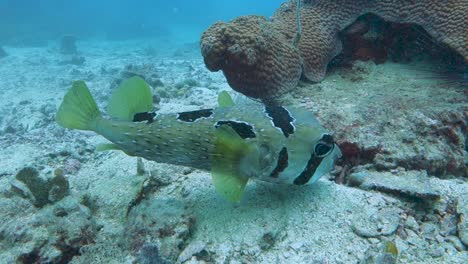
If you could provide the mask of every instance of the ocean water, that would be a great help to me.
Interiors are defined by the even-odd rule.
[[[210,0],[198,1],[183,0],[163,1],[139,0],[95,1],[25,0],[0,0],[0,43],[25,40],[36,38],[38,42],[42,40],[57,38],[64,34],[72,34],[84,38],[91,38],[95,37],[108,39],[121,40],[136,38],[152,38],[162,36],[169,36],[184,41],[198,41],[200,33],[213,23],[219,20],[229,20],[237,16],[255,14],[268,16],[272,14],[277,7],[282,1],[277,0],[271,1],[214,1]]]
[[[307,46],[294,46],[295,30],[275,24],[287,32],[273,39],[268,26],[259,37],[235,46],[221,38],[217,44],[226,45],[230,53],[215,53],[200,36],[214,23],[246,15],[271,16],[285,0],[277,0],[151,0],[0,0],[0,264],[21,263],[229,264],[250,263],[280,264],[325,263],[468,263],[468,108],[466,48],[466,24],[458,19],[468,11],[465,5],[440,16],[450,27],[428,29],[425,23],[398,23],[408,17],[394,12],[411,7],[411,3],[383,8],[394,16],[359,14],[351,25],[336,24],[334,38],[320,38],[330,23],[313,24],[315,37],[301,36]],[[302,1],[306,8],[328,7],[322,18],[329,23],[341,3],[367,2],[348,0]],[[343,43],[341,51],[328,60],[308,60],[339,42]],[[452,4],[433,10],[429,4],[409,10],[410,14],[442,12],[463,1],[449,0]],[[311,82],[311,66],[323,79]],[[233,185],[220,185],[219,175],[229,175],[224,180]],[[108,123],[98,123],[98,111]],[[210,71],[215,64],[225,71]],[[395,4],[398,0],[372,2]],[[341,13],[350,14],[351,6]],[[396,16],[398,21],[384,20]],[[291,15],[295,8],[285,9]]]

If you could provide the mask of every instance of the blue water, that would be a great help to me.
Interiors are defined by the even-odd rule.
[[[82,38],[91,38],[95,37],[113,40],[122,40],[138,38],[153,38],[163,36],[168,36],[189,41],[195,41],[199,39],[200,33],[213,23],[219,20],[227,21],[240,15],[256,14],[270,16],[283,0],[238,0],[234,1],[218,0],[174,0],[170,1],[158,0],[43,0],[0,0],[0,43],[38,42],[59,37],[64,34],[72,34]]]

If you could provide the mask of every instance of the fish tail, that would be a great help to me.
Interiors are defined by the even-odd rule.
[[[101,117],[101,114],[94,99],[84,81],[75,81],[72,86],[72,87],[66,94],[60,106],[56,115],[56,122],[61,126],[65,128],[84,130],[94,130],[97,119]]]

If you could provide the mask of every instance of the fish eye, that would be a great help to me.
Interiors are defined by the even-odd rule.
[[[330,154],[334,148],[334,141],[332,136],[328,134],[324,134],[318,143],[315,145],[314,150],[316,156],[320,158],[322,158]]]

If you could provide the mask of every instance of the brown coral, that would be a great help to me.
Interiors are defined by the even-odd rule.
[[[222,70],[231,86],[236,90],[249,96],[267,101],[273,100],[280,95],[293,89],[297,84],[301,72],[307,79],[317,82],[324,78],[328,64],[343,48],[338,34],[364,14],[373,13],[390,22],[418,24],[423,27],[434,39],[447,45],[468,60],[468,49],[466,41],[468,32],[465,28],[466,14],[468,14],[468,5],[466,0],[447,0],[442,3],[432,0],[409,1],[405,0],[382,1],[360,0],[317,0],[315,1],[303,1],[301,12],[302,34],[297,50],[293,43],[296,30],[296,1],[285,2],[275,13],[271,21],[257,16],[240,17],[228,23],[219,22],[211,26],[203,35],[201,41],[202,54],[209,69],[213,71]]]
[[[262,99],[264,94],[270,91],[288,91],[295,87],[301,75],[301,68],[302,62],[297,48],[293,47],[287,38],[276,29],[272,23],[260,16],[243,16],[235,19],[229,23],[218,22],[210,27],[202,36],[201,48],[206,66],[212,71],[223,70],[229,84],[236,90],[248,96]]]

